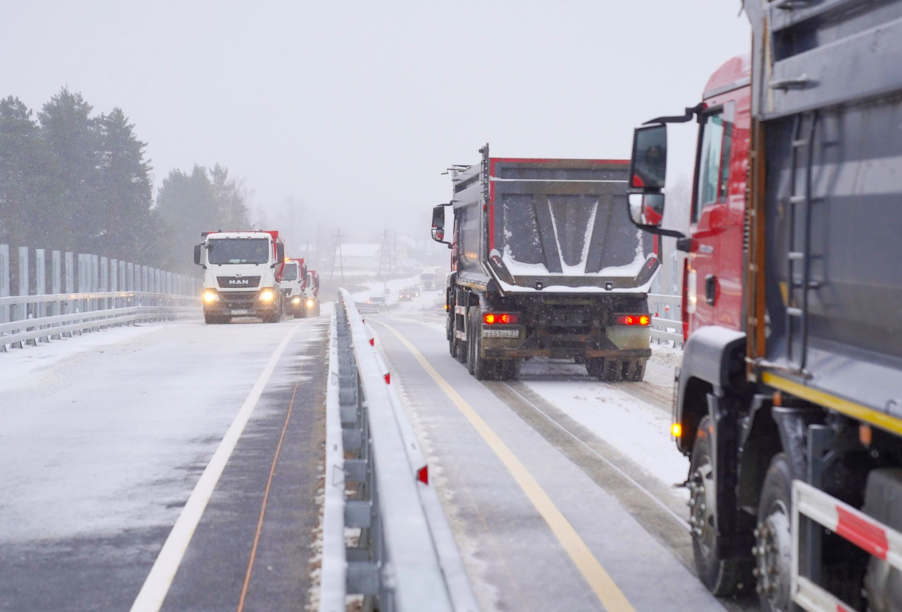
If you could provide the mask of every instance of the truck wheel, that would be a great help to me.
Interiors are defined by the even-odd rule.
[[[699,578],[714,596],[727,596],[741,592],[746,585],[751,585],[753,561],[749,559],[721,559],[719,551],[720,536],[715,527],[716,505],[716,484],[713,467],[713,425],[710,417],[705,416],[700,422],[691,456],[689,481],[690,497],[690,524],[694,557]]]
[[[643,381],[645,373],[647,360],[641,359],[639,360],[631,360],[626,363],[626,370],[624,374],[624,379],[628,381],[637,382]]]
[[[759,502],[757,528],[755,532],[756,542],[753,552],[756,559],[755,573],[757,577],[756,591],[759,595],[761,610],[765,612],[785,612],[798,609],[791,601],[790,585],[792,553],[791,512],[792,511],[791,496],[792,470],[789,461],[784,453],[778,453],[772,459],[764,481]]]
[[[220,318],[214,315],[205,314],[204,316],[205,324],[210,325],[219,323]]]
[[[471,330],[469,345],[470,351],[468,366],[470,373],[478,380],[488,380],[492,379],[495,368],[495,363],[491,360],[486,359],[480,356],[481,342],[481,330],[478,324],[479,318],[472,317],[470,328]]]
[[[604,358],[587,358],[585,361],[587,372],[590,377],[601,379],[603,375],[605,362]]]
[[[601,379],[606,382],[620,382],[623,378],[623,362],[619,360],[605,359]]]
[[[521,363],[520,359],[508,359],[504,360],[500,360],[499,367],[499,380],[514,381],[518,380],[520,373],[520,369]]]

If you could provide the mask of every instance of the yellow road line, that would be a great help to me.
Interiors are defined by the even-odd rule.
[[[581,573],[608,612],[635,612],[632,606],[563,514],[555,505],[528,470],[502,440],[408,340],[392,327],[380,321],[378,322],[386,328],[405,346],[478,432],[502,462],[549,526],[559,542]]]

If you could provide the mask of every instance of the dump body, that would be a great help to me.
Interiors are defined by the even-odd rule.
[[[659,267],[654,241],[629,223],[625,205],[628,162],[621,160],[574,160],[490,158],[485,147],[481,164],[452,171],[453,209],[452,271],[447,287],[448,335],[451,352],[467,362],[473,374],[515,378],[520,359],[536,357],[569,358],[585,364],[590,374],[609,380],[641,380],[649,353],[647,292]]]

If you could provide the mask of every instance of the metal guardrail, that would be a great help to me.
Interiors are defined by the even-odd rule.
[[[52,339],[92,330],[133,323],[201,317],[200,298],[186,296],[144,292],[130,291],[16,296],[0,298],[0,307],[17,307],[26,318],[0,324],[0,352],[5,352],[8,346],[21,348],[26,343],[48,342]]]
[[[320,612],[345,612],[349,595],[363,595],[365,609],[378,608],[381,612],[474,611],[478,610],[458,550],[434,487],[429,484],[428,468],[415,435],[362,317],[348,292],[342,289],[333,308],[330,339],[329,379],[327,388],[326,455]]]
[[[682,326],[681,314],[682,302],[682,297],[677,295],[648,294],[648,301],[650,310],[653,314],[651,325],[651,337],[659,341],[672,341],[676,347],[682,347],[684,340],[681,330]],[[662,317],[660,313],[671,314],[677,318]],[[673,328],[679,331],[668,331]]]

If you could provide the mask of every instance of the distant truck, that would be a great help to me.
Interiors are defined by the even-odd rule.
[[[478,379],[518,379],[522,359],[536,357],[569,358],[585,365],[590,375],[606,381],[642,380],[650,354],[647,293],[660,267],[652,238],[636,230],[628,218],[626,209],[629,160],[588,160],[491,158],[486,144],[480,164],[452,170],[453,201],[433,208],[432,239],[451,246],[451,269],[446,290],[447,334],[450,352]],[[451,206],[454,214],[451,243],[444,241],[445,207]]]
[[[420,275],[420,284],[424,290],[435,290],[439,288],[438,281],[439,276],[437,268],[431,267],[433,268],[425,268],[423,272]]]
[[[304,302],[305,312],[304,316],[309,317],[316,317],[320,315],[320,302],[318,298],[318,293],[320,285],[319,275],[316,271],[310,270],[307,273],[304,289]]]
[[[305,289],[307,277],[307,267],[303,259],[286,258],[285,264],[281,280],[281,286],[283,294],[284,309],[287,314],[296,318],[305,316],[305,304],[306,300]]]
[[[206,324],[226,324],[234,317],[258,317],[267,322],[277,322],[281,319],[283,308],[283,296],[280,283],[284,265],[284,245],[277,230],[269,231],[211,231],[202,233],[203,242],[194,247],[194,262],[204,268],[203,305]]]

